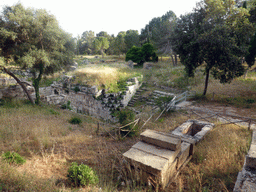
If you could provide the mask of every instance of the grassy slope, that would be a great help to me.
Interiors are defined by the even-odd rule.
[[[19,102],[6,103],[0,107],[0,144],[2,151],[14,151],[24,156],[28,160],[23,166],[8,165],[0,160],[0,189],[8,191],[51,191],[56,190],[71,191],[71,186],[68,182],[66,176],[69,165],[74,161],[91,166],[99,176],[100,182],[97,186],[80,188],[84,191],[98,191],[99,187],[106,191],[129,191],[133,190],[142,191],[150,191],[150,187],[140,185],[130,181],[127,177],[123,162],[122,153],[128,150],[133,144],[137,142],[138,138],[128,138],[124,140],[115,140],[110,137],[103,137],[95,135],[98,120],[91,117],[81,115],[58,109],[53,106],[45,106],[35,107]],[[241,169],[250,141],[250,132],[245,128],[229,125],[217,125],[207,138],[198,145],[196,153],[190,163],[182,172],[175,183],[170,186],[169,191],[232,191],[237,174]],[[243,108],[242,101],[254,113],[255,103],[250,100],[246,100],[241,96],[246,96],[247,99],[255,99],[256,84],[253,80],[255,73],[249,73],[249,77],[245,81],[241,78],[237,79],[230,84],[228,89],[211,78],[208,94],[204,102],[232,104]],[[135,70],[139,73],[143,73],[148,83],[148,87],[154,87],[154,83],[178,87],[189,85],[198,92],[202,92],[203,76],[201,70],[196,77],[185,82],[182,76],[182,67],[172,68],[168,62],[160,62],[152,71]],[[189,118],[197,118],[192,116],[188,117],[179,113],[164,114],[159,121],[148,123],[144,128],[166,131],[170,131]],[[67,122],[72,116],[77,116],[82,119],[82,125],[73,125]],[[104,124],[99,127],[101,131],[112,129],[111,125]],[[214,101],[211,101],[213,89],[215,93]],[[150,112],[150,108],[145,108],[144,112]],[[144,120],[150,116],[145,113]]]

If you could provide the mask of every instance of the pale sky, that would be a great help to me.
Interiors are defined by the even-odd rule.
[[[200,0],[152,0],[154,1],[146,0],[125,0],[127,1],[119,0],[64,0],[53,0],[0,0],[0,10],[2,13],[2,8],[6,5],[11,6],[19,2],[23,4],[26,8],[31,7],[37,9],[46,9],[48,13],[55,15],[62,29],[76,37],[86,31],[91,30],[95,32],[95,35],[101,31],[105,31],[110,35],[114,34],[115,36],[121,31],[126,31],[130,29],[141,31],[152,18],[164,15],[167,11],[171,10],[178,16],[192,11],[196,4]]]

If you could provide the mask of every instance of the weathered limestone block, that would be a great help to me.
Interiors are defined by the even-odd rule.
[[[140,134],[142,141],[152,144],[153,144],[160,147],[168,149],[175,151],[179,149],[180,149],[181,145],[181,139],[176,137],[172,137],[168,135],[164,135],[152,130],[147,130],[144,132]]]
[[[256,169],[256,144],[251,144],[250,149],[247,155],[246,156],[246,167],[251,168],[252,168]]]
[[[191,155],[190,152],[191,146],[192,144],[186,142],[182,142],[181,145],[181,152],[178,154],[177,159],[177,169],[178,171],[181,167],[186,161],[190,156]]]
[[[155,176],[155,179],[160,179],[160,181],[163,187],[167,186],[171,178],[175,175],[177,171],[176,166],[177,168],[177,160],[176,158],[181,149],[174,151],[169,150],[152,145],[143,142],[139,142],[133,146],[130,150],[123,154],[129,161],[133,166],[135,165],[141,169],[143,171],[149,174],[148,177],[151,175]],[[148,179],[144,177],[144,182]]]
[[[189,120],[187,121],[172,131],[172,134],[176,135],[181,137],[182,140],[188,142],[192,144],[195,144],[202,140],[209,131],[213,129],[214,125],[213,123],[210,123],[202,121],[193,120]]]
[[[146,130],[145,132],[141,133],[141,141],[134,145],[132,147],[130,150],[123,154],[128,160],[132,166],[140,169],[148,174],[147,177],[143,176],[143,181],[147,181],[149,177],[153,176],[162,183],[161,184],[164,188],[168,185],[171,180],[177,173],[177,168],[181,167],[183,161],[184,163],[190,154],[190,144],[185,142],[181,146],[181,141],[179,137],[176,136],[172,137],[172,135],[150,130]]]

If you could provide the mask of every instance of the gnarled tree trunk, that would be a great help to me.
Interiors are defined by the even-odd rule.
[[[4,67],[2,67],[2,70],[9,75],[15,79],[16,81],[22,88],[26,94],[31,103],[34,105],[34,101],[28,91],[26,87],[13,73],[9,71]]]

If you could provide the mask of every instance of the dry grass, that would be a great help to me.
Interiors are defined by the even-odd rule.
[[[126,82],[127,80],[128,79],[134,77],[142,75],[136,71],[130,69],[127,65],[118,63],[114,63],[112,64],[96,64],[98,65],[92,64],[86,65],[72,73],[68,74],[71,75],[75,75],[76,79],[74,83],[80,83],[78,84],[88,85],[92,86],[95,85],[100,89],[104,88],[110,92],[116,92],[120,91],[120,87],[117,82]]]
[[[73,191],[66,177],[68,168],[72,162],[87,164],[95,170],[99,176],[100,182],[97,186],[82,187],[78,191],[99,191],[100,187],[104,191],[153,191],[149,186],[137,182],[135,178],[130,179],[122,154],[137,142],[139,138],[127,138],[123,140],[115,140],[110,137],[104,137],[96,135],[97,124],[98,120],[87,116],[76,114],[50,106],[33,106],[18,102],[13,102],[0,107],[0,147],[2,152],[15,151],[26,158],[27,162],[21,166],[12,166],[0,161],[0,189],[6,191]],[[217,125],[211,133],[197,146],[197,150],[191,162],[182,172],[168,190],[173,191],[232,191],[237,174],[241,169],[250,139],[250,133],[247,129],[231,125],[227,126]],[[183,86],[183,66],[173,68],[170,62],[159,62],[153,70],[147,70],[137,69],[131,70],[123,66],[122,62],[111,64],[100,64],[90,65],[76,72],[79,81],[101,86],[107,82],[114,84],[119,77],[124,78],[142,73],[153,89],[155,83],[168,86]],[[238,96],[249,95],[254,96],[256,89],[253,72],[247,75],[252,80],[243,80],[239,78],[234,81],[228,86],[220,84],[215,80],[210,80],[208,91],[210,97],[213,91],[217,94],[216,99],[218,95]],[[154,122],[158,114],[152,117],[151,121],[141,130],[150,129],[168,132],[172,130],[189,118],[198,118],[188,115],[184,110],[182,113],[174,112],[164,114],[158,121]],[[198,71],[196,77],[188,80],[190,86],[198,92],[202,92],[204,77],[202,72]],[[149,118],[152,109],[145,105],[141,119],[140,126]],[[82,119],[82,125],[73,125],[67,122],[72,116],[77,116]],[[100,126],[101,131],[113,129],[111,125],[105,124]],[[118,58],[105,58],[109,60]]]
[[[176,182],[170,188],[170,190],[191,191],[233,191],[234,186],[237,176],[238,172],[241,171],[244,161],[244,157],[248,150],[250,145],[250,141],[251,133],[247,128],[243,127],[239,127],[235,125],[222,125],[218,124],[214,129],[204,140],[197,145],[195,153],[190,163],[183,169]]]

